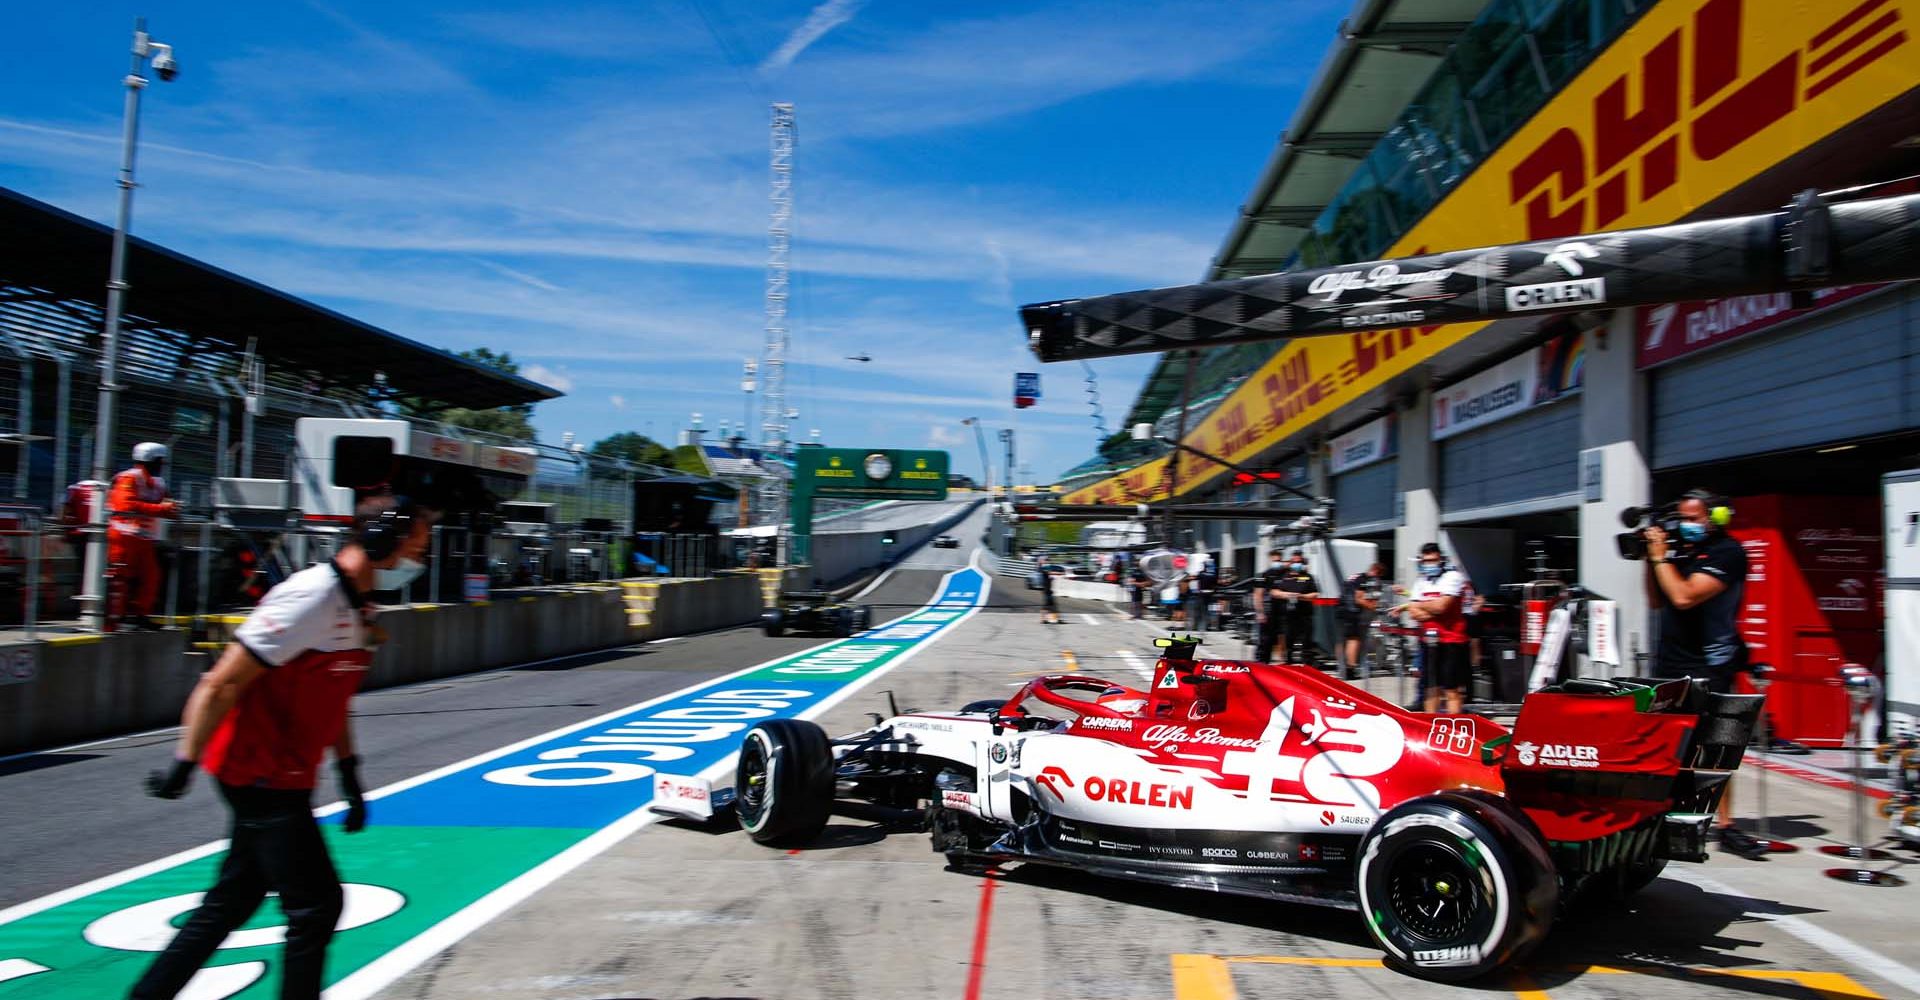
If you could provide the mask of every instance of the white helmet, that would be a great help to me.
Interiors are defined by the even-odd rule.
[[[157,442],[143,442],[135,446],[132,453],[133,460],[137,463],[148,463],[158,461],[165,461],[168,457],[168,450],[165,445]]]

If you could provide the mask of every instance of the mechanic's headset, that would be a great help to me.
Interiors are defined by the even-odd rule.
[[[1707,506],[1710,524],[1723,529],[1731,523],[1734,512],[1727,499],[1709,490],[1701,489],[1692,489],[1683,494],[1681,499],[1698,499]]]
[[[395,506],[381,512],[378,516],[363,523],[358,533],[358,540],[370,560],[378,562],[391,557],[400,545],[412,532],[415,513],[414,505],[406,498],[396,498]]]

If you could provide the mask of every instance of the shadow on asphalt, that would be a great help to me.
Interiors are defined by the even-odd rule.
[[[66,753],[38,754],[0,763],[0,777],[15,775],[99,758],[104,754]],[[167,739],[178,739],[172,736]]]

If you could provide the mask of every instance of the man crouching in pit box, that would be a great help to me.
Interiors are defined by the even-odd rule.
[[[327,748],[333,749],[340,787],[349,806],[342,825],[348,834],[363,830],[367,817],[348,714],[350,700],[366,676],[378,632],[364,594],[401,588],[421,571],[434,513],[397,497],[373,497],[358,504],[351,539],[332,560],[302,570],[270,590],[238,629],[216,665],[202,677],[187,703],[173,766],[149,775],[148,791],[168,800],[184,795],[196,764],[212,774],[233,815],[230,846],[214,886],[132,991],[134,999],[174,997],[228,936],[251,917],[269,892],[276,892],[287,924],[282,998],[318,998],[321,990],[326,950],[343,909],[343,889],[312,809],[316,776]]]

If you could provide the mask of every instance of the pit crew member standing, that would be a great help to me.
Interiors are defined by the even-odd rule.
[[[1443,710],[1450,714],[1459,714],[1463,709],[1466,688],[1471,681],[1463,597],[1467,584],[1464,574],[1450,567],[1437,543],[1429,542],[1422,547],[1419,558],[1420,581],[1416,584],[1405,607],[1407,614],[1424,629],[1428,640],[1422,674],[1425,680],[1424,711],[1431,713]]]
[[[113,596],[110,600],[110,618],[148,629],[157,627],[151,618],[161,586],[161,569],[155,548],[161,537],[161,520],[177,516],[178,506],[169,496],[163,474],[169,450],[157,442],[142,442],[133,449],[134,465],[114,476],[108,499],[109,522],[108,557]]]
[[[1367,570],[1348,579],[1343,588],[1340,620],[1346,666],[1358,676],[1362,644],[1380,603],[1384,587],[1382,564],[1375,562]]]
[[[185,793],[196,764],[212,774],[232,813],[231,843],[215,885],[130,993],[137,1000],[175,997],[226,937],[252,917],[269,891],[277,893],[287,926],[281,998],[318,998],[327,948],[343,908],[343,889],[311,807],[316,778],[324,753],[331,746],[346,801],[345,831],[359,833],[367,819],[348,714],[349,703],[371,662],[371,614],[362,597],[368,591],[398,589],[419,572],[429,536],[431,514],[393,497],[365,500],[356,512],[354,537],[331,561],[300,571],[269,591],[237,631],[216,665],[203,676],[188,700],[173,766],[148,777],[148,791],[169,800]]]
[[[1310,663],[1313,644],[1314,603],[1319,596],[1316,582],[1309,571],[1304,556],[1297,549],[1290,554],[1278,589],[1285,602],[1282,621],[1284,638],[1284,663]]]
[[[1733,510],[1709,491],[1690,490],[1677,505],[1680,539],[1671,539],[1657,523],[1644,529],[1653,603],[1659,611],[1659,632],[1655,676],[1706,679],[1711,692],[1732,693],[1736,675],[1748,668],[1748,651],[1738,627],[1748,562],[1744,547],[1724,531]],[[1752,859],[1766,855],[1766,846],[1733,826],[1730,783],[1720,799],[1716,828],[1722,850]]]

